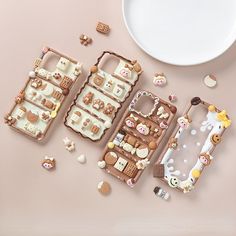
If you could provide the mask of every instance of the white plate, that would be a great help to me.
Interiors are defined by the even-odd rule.
[[[202,63],[210,60],[220,55],[232,45],[236,37],[236,0],[123,0],[123,12],[124,20],[130,34],[137,44],[146,52],[153,57],[167,63],[178,65],[193,65]]]

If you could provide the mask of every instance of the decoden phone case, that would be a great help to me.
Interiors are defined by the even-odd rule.
[[[136,183],[153,156],[154,151],[157,149],[159,144],[163,138],[177,110],[175,106],[172,105],[153,94],[147,91],[140,90],[136,94],[123,116],[114,133],[111,137],[98,163],[98,166],[119,179],[125,182],[132,188]],[[144,108],[151,102],[150,111],[144,113],[142,108]]]
[[[230,126],[231,122],[228,117],[225,110],[221,111],[214,106],[202,100],[198,97],[191,99],[191,103],[184,115],[178,118],[177,122],[177,126],[170,138],[168,143],[156,163],[153,171],[154,177],[157,177],[166,182],[170,187],[179,189],[185,193],[190,192],[194,187],[205,167],[209,166],[213,158],[212,154],[215,148],[222,140],[222,136],[225,130]]]
[[[60,53],[49,47],[45,47],[42,51],[41,57],[37,58],[35,61],[33,70],[29,72],[29,77],[24,87],[15,99],[15,102],[9,113],[5,117],[5,123],[7,124],[16,130],[26,135],[38,140],[42,140],[45,136],[56,117],[64,101],[68,95],[73,84],[74,84],[81,72],[81,64],[74,60]],[[54,71],[49,71],[45,68],[53,57],[57,62],[56,67]]]
[[[93,141],[97,141],[102,138],[106,130],[110,128],[115,117],[122,104],[129,95],[138,80],[142,70],[140,65],[135,61],[129,60],[115,53],[108,51],[104,51],[102,55],[98,59],[96,64],[91,67],[91,72],[87,79],[75,98],[66,115],[64,124],[73,131],[80,134],[84,137],[88,138]],[[103,69],[104,61],[108,64],[114,61],[112,60],[116,60],[116,68],[109,73]]]

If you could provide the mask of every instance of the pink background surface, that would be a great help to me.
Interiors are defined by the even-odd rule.
[[[104,235],[236,235],[235,172],[236,161],[235,154],[235,124],[225,133],[223,142],[215,151],[215,159],[199,181],[194,192],[186,195],[171,189],[156,179],[152,178],[152,166],[148,167],[137,186],[132,190],[98,168],[97,161],[104,146],[130,99],[125,104],[111,129],[100,143],[93,144],[70,131],[63,125],[62,119],[68,106],[73,98],[73,94],[68,100],[49,135],[47,142],[39,144],[15,132],[1,122],[0,163],[0,236],[35,236],[40,235],[44,236]],[[0,15],[1,54],[0,59],[1,69],[1,118],[8,111],[15,97],[22,87],[35,59],[44,45],[48,45],[84,63],[84,74],[80,78],[80,83],[84,80],[90,67],[103,50],[112,50],[132,59],[138,59],[144,70],[141,80],[134,91],[141,87],[151,91],[166,100],[171,91],[178,95],[178,114],[182,114],[192,96],[198,96],[227,110],[233,121],[236,120],[235,111],[236,44],[232,46],[224,55],[208,63],[191,67],[180,67],[168,65],[153,59],[136,46],[126,30],[122,17],[121,2],[117,0],[82,1],[78,0],[56,1],[9,0],[1,2]],[[57,169],[50,173],[40,167],[40,162],[44,155],[53,155],[57,162]],[[164,88],[155,88],[152,83],[152,77],[155,72],[164,72],[168,79],[168,85]],[[155,185],[162,186],[171,193],[171,199],[168,203],[156,197],[152,192]],[[97,190],[97,183],[101,180],[109,181],[112,187],[111,196],[102,197]],[[214,73],[218,79],[218,86],[213,89],[206,88],[201,79],[208,73]],[[112,29],[108,37],[95,32],[95,27],[98,20],[108,23]],[[76,152],[70,153],[65,150],[61,139],[67,136],[76,142]],[[94,43],[87,47],[80,45],[79,38],[81,32],[93,37]],[[75,158],[82,152],[87,156],[87,163],[81,166]],[[73,92],[80,88],[79,82]]]

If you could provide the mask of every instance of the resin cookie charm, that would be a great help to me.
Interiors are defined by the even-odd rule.
[[[5,123],[24,134],[38,140],[42,140],[46,135],[53,122],[56,118],[60,109],[70,92],[70,90],[81,73],[82,65],[76,61],[58,52],[51,48],[45,47],[42,51],[41,56],[35,60],[33,70],[29,72],[27,81],[24,87],[15,98],[15,102],[9,113],[5,117]],[[50,58],[57,58],[58,60],[56,66],[52,71],[48,71],[46,67],[50,60]]]
[[[55,168],[56,162],[54,158],[52,157],[45,156],[44,160],[42,162],[42,167],[46,169],[46,170],[50,170]]]

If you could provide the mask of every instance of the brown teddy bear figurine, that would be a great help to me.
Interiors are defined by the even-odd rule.
[[[83,102],[87,105],[91,103],[94,95],[92,92],[88,92],[83,98]]]

